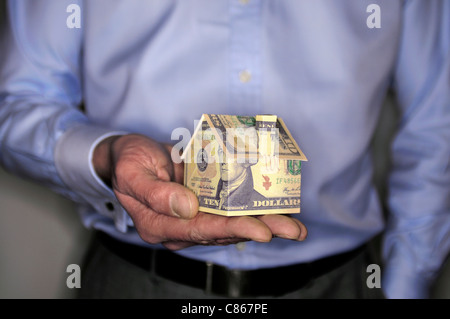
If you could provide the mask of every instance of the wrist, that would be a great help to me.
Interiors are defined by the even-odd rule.
[[[115,136],[110,136],[106,138],[97,144],[94,150],[93,155],[92,162],[95,172],[102,180],[105,184],[109,186],[111,185],[112,167],[112,146],[115,141],[121,137],[120,135],[113,135]]]

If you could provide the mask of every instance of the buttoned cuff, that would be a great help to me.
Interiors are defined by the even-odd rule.
[[[111,136],[128,134],[128,132],[118,131],[113,131],[109,129],[87,124],[82,124],[67,130],[59,139],[55,151],[55,162],[56,168],[62,180],[72,191],[76,193],[99,213],[113,219],[116,227],[120,232],[127,232],[127,226],[131,224],[131,220],[126,212],[116,198],[112,190],[99,178],[94,169],[92,160],[95,147],[103,140]]]

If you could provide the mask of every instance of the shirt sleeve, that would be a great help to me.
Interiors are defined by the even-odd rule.
[[[99,213],[114,219],[117,228],[122,231],[126,231],[127,221],[126,213],[117,201],[113,193],[95,174],[91,160],[93,150],[98,142],[104,138],[112,135],[125,134],[97,124],[91,123],[79,107],[82,102],[81,66],[82,62],[82,28],[69,28],[67,24],[68,13],[67,8],[70,4],[82,7],[82,1],[42,1],[13,0],[8,2],[8,20],[0,39],[0,135],[0,163],[8,170],[20,176],[32,179],[73,200],[78,203],[91,206]]]
[[[395,74],[395,88],[401,112],[400,127],[392,145],[392,171],[389,181],[389,197],[388,201],[390,212],[383,248],[383,255],[385,262],[383,285],[385,295],[390,298],[428,298],[431,284],[435,279],[450,249],[450,50],[450,1],[415,1],[405,2],[402,34]]]

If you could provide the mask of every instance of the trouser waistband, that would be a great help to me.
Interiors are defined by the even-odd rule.
[[[266,268],[251,270],[240,270],[232,269],[219,265],[184,257],[171,251],[162,249],[152,249],[121,242],[102,232],[98,232],[97,236],[99,241],[112,252],[123,259],[143,269],[173,282],[205,290],[206,293],[235,298],[241,297],[280,296],[302,288],[314,279],[327,273],[337,268],[356,257],[364,249],[364,245],[350,251],[324,258],[311,262],[271,268]]]

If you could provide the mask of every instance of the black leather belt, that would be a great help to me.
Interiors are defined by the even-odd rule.
[[[168,250],[150,249],[129,244],[119,241],[102,232],[98,232],[97,235],[100,242],[113,253],[133,264],[166,279],[182,284],[197,288],[203,289],[208,293],[234,298],[243,297],[264,297],[279,296],[300,289],[316,278],[335,269],[354,258],[361,252],[365,246],[343,253],[311,262],[273,268],[268,268],[252,270],[236,270],[210,263],[199,261],[181,256]]]

